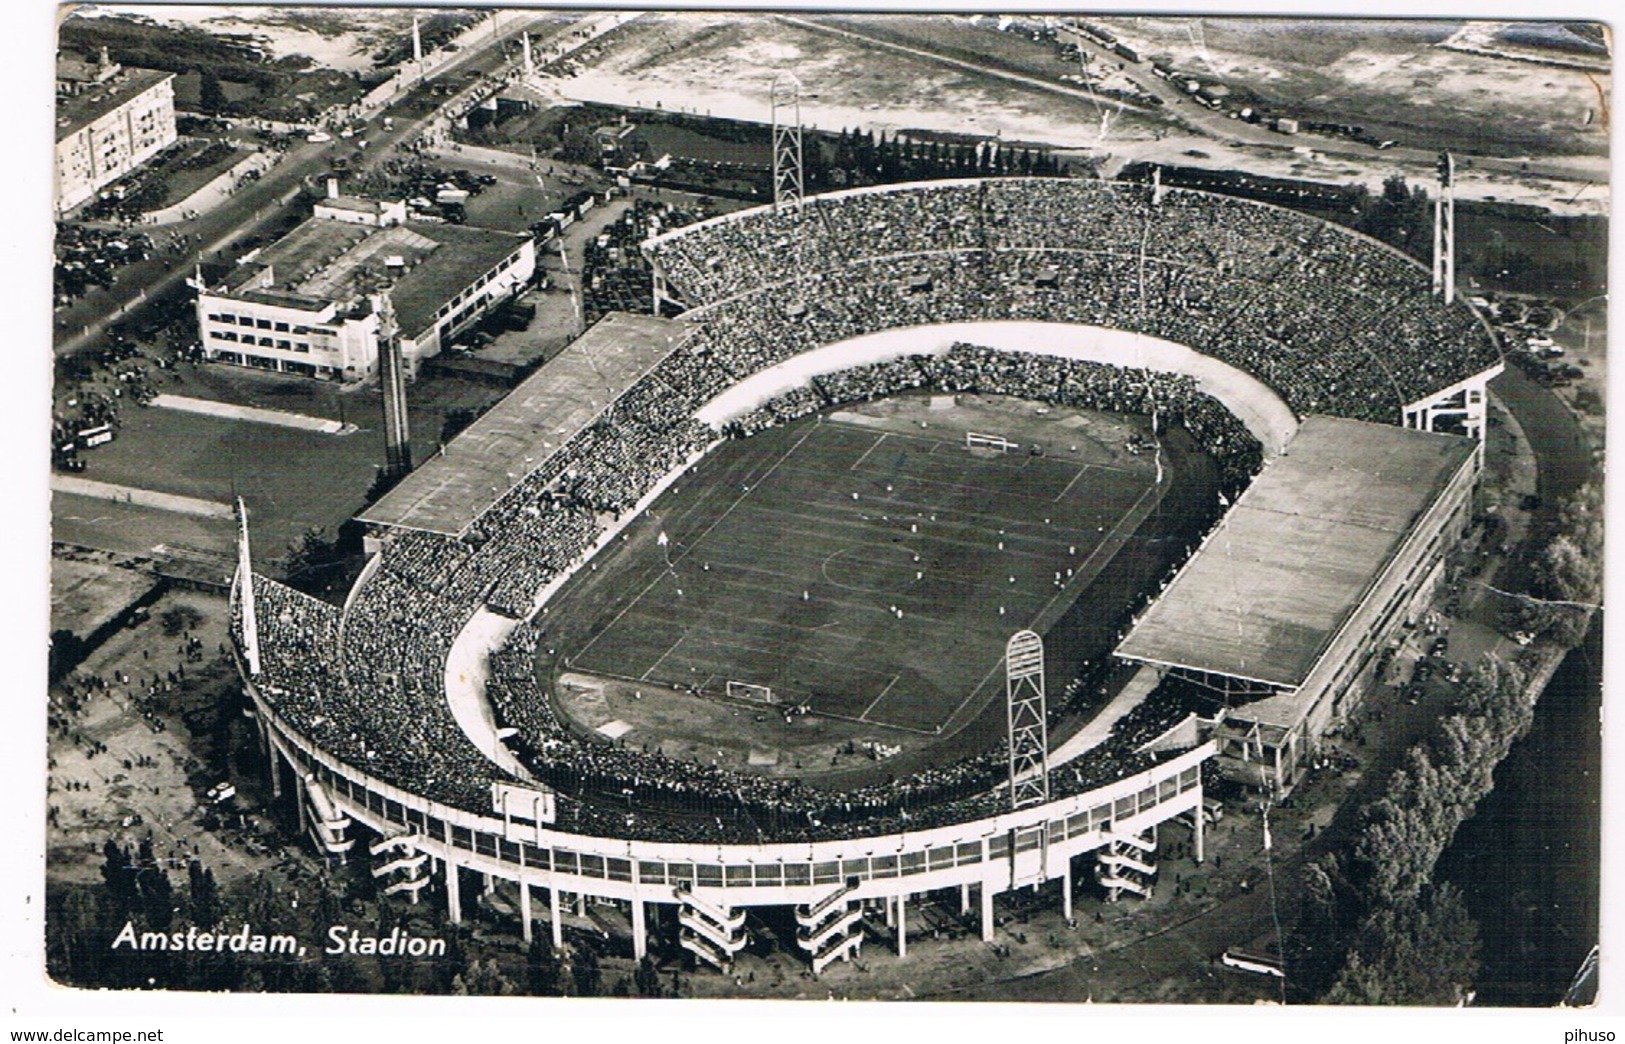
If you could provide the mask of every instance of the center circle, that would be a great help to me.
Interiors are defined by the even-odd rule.
[[[924,572],[925,566],[916,550],[898,540],[884,543],[861,543],[837,550],[826,557],[821,567],[821,575],[826,582],[839,589],[856,592],[886,594],[900,592],[918,581],[917,573]]]

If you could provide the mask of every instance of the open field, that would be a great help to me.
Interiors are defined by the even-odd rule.
[[[648,14],[610,38],[601,57],[577,75],[548,84],[561,94],[574,100],[653,106],[657,98],[665,109],[769,122],[768,88],[777,72],[791,68],[803,84],[803,124],[828,131],[858,125],[892,131],[909,128],[1047,142],[1079,148],[1099,142],[1100,114],[1083,99],[993,79],[924,57],[877,49],[872,45],[771,17],[749,18],[697,13]],[[1113,123],[1116,135],[1151,138],[1158,126],[1126,111]]]
[[[789,69],[802,81],[802,123],[827,131],[850,127],[920,136],[955,135],[1037,143],[1104,163],[1107,173],[1132,160],[1202,166],[1379,188],[1395,172],[1418,184],[1431,180],[1437,148],[1459,151],[1458,196],[1530,203],[1563,212],[1595,213],[1606,207],[1608,76],[1439,47],[1462,23],[1111,18],[1098,19],[1122,38],[1204,80],[1222,82],[1236,99],[1310,119],[1356,124],[1401,146],[1381,153],[1369,145],[1315,134],[1283,135],[1195,106],[1141,65],[1096,59],[1110,86],[1161,94],[1168,104],[1156,109],[1122,108],[1059,78],[1077,70],[1057,59],[1056,45],[955,16],[775,15],[740,17],[686,13],[645,16],[612,36],[567,77],[536,80],[539,91],[567,100],[650,107],[767,123],[772,78]],[[1506,111],[1509,95],[1521,99],[1516,112]]]
[[[1607,154],[1608,140],[1603,98],[1609,88],[1609,78],[1482,55],[1469,55],[1439,47],[1462,27],[1459,21],[1345,21],[1273,19],[1117,17],[1098,20],[1150,57],[1166,57],[1176,68],[1220,80],[1233,89],[1249,92],[1265,105],[1289,109],[1309,118],[1364,125],[1379,137],[1504,155],[1566,153]]]
[[[590,570],[567,585],[552,602],[541,670],[563,675],[553,688],[565,712],[584,730],[625,730],[622,742],[657,745],[669,756],[702,758],[779,773],[851,774],[849,743],[882,742],[905,750],[887,769],[910,772],[917,763],[983,748],[1003,725],[999,668],[1008,635],[1028,625],[1047,635],[1049,684],[1055,699],[1085,661],[1103,655],[1135,596],[1154,582],[1176,545],[1168,533],[1200,524],[1202,501],[1213,502],[1206,457],[1169,452],[1164,484],[1157,486],[1155,459],[1122,449],[1142,419],[1035,407],[1013,399],[961,396],[957,406],[933,410],[925,396],[904,396],[801,421],[721,446],[660,500]],[[1044,444],[1044,456],[965,449],[965,430],[1005,432],[1023,444]],[[781,709],[718,701],[729,679],[772,687]],[[785,717],[781,708],[804,701],[813,715]]]

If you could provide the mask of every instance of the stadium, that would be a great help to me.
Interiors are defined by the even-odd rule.
[[[366,511],[368,563],[341,607],[310,598],[247,569],[247,522],[232,608],[240,663],[277,795],[290,788],[309,836],[331,858],[366,857],[386,892],[417,896],[436,881],[456,922],[466,886],[512,895],[524,935],[606,906],[625,920],[638,958],[659,941],[726,969],[756,931],[778,931],[818,972],[863,946],[865,912],[879,909],[904,956],[911,903],[951,904],[993,939],[996,896],[1019,889],[1055,891],[1069,919],[1078,879],[1115,898],[1155,888],[1158,829],[1188,831],[1200,861],[1206,792],[1218,782],[1289,792],[1327,729],[1356,706],[1390,636],[1426,604],[1471,510],[1490,380],[1502,365],[1491,332],[1471,308],[1431,294],[1426,269],[1376,241],[1282,208],[1154,185],[1016,178],[923,183],[839,192],[649,234],[658,316],[610,315]]]

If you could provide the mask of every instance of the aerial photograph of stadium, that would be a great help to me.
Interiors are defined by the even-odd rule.
[[[74,991],[1585,1009],[1598,1003],[1602,880],[1603,512],[1612,31],[1598,22],[1060,12],[95,5],[56,10],[48,672],[34,938],[49,983]]]

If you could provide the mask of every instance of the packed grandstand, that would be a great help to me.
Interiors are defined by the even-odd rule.
[[[1316,413],[1397,424],[1405,407],[1484,371],[1499,359],[1490,334],[1470,309],[1430,297],[1425,271],[1389,248],[1334,226],[1278,208],[1195,192],[1061,180],[996,179],[864,190],[809,199],[798,210],[750,210],[666,234],[645,244],[669,299],[681,302],[700,329],[480,514],[460,536],[393,529],[342,609],[255,577],[261,671],[253,686],[285,725],[308,743],[372,778],[445,806],[489,814],[492,780],[518,780],[481,752],[452,715],[445,690],[448,650],[475,613],[483,609],[524,621],[538,609],[538,593],[588,561],[603,535],[671,474],[690,466],[721,438],[739,438],[835,406],[920,389],[988,394],[1087,409],[1151,415],[1183,426],[1219,463],[1232,496],[1264,464],[1260,442],[1224,405],[1179,374],[958,343],[945,352],[872,362],[821,375],[714,426],[695,418],[708,401],[752,375],[810,349],[883,330],[962,321],[1030,320],[1121,329],[1183,344],[1258,378],[1301,416]],[[487,699],[527,772],[559,793],[556,831],[640,840],[751,843],[878,835],[979,819],[1007,809],[1003,738],[971,756],[889,782],[844,791],[652,754],[574,731],[559,715],[534,667],[539,628],[523,621],[491,656]],[[1119,722],[1108,740],[1053,773],[1052,794],[1079,793],[1144,770],[1169,756],[1143,747],[1197,709],[1188,690],[1166,685]]]

